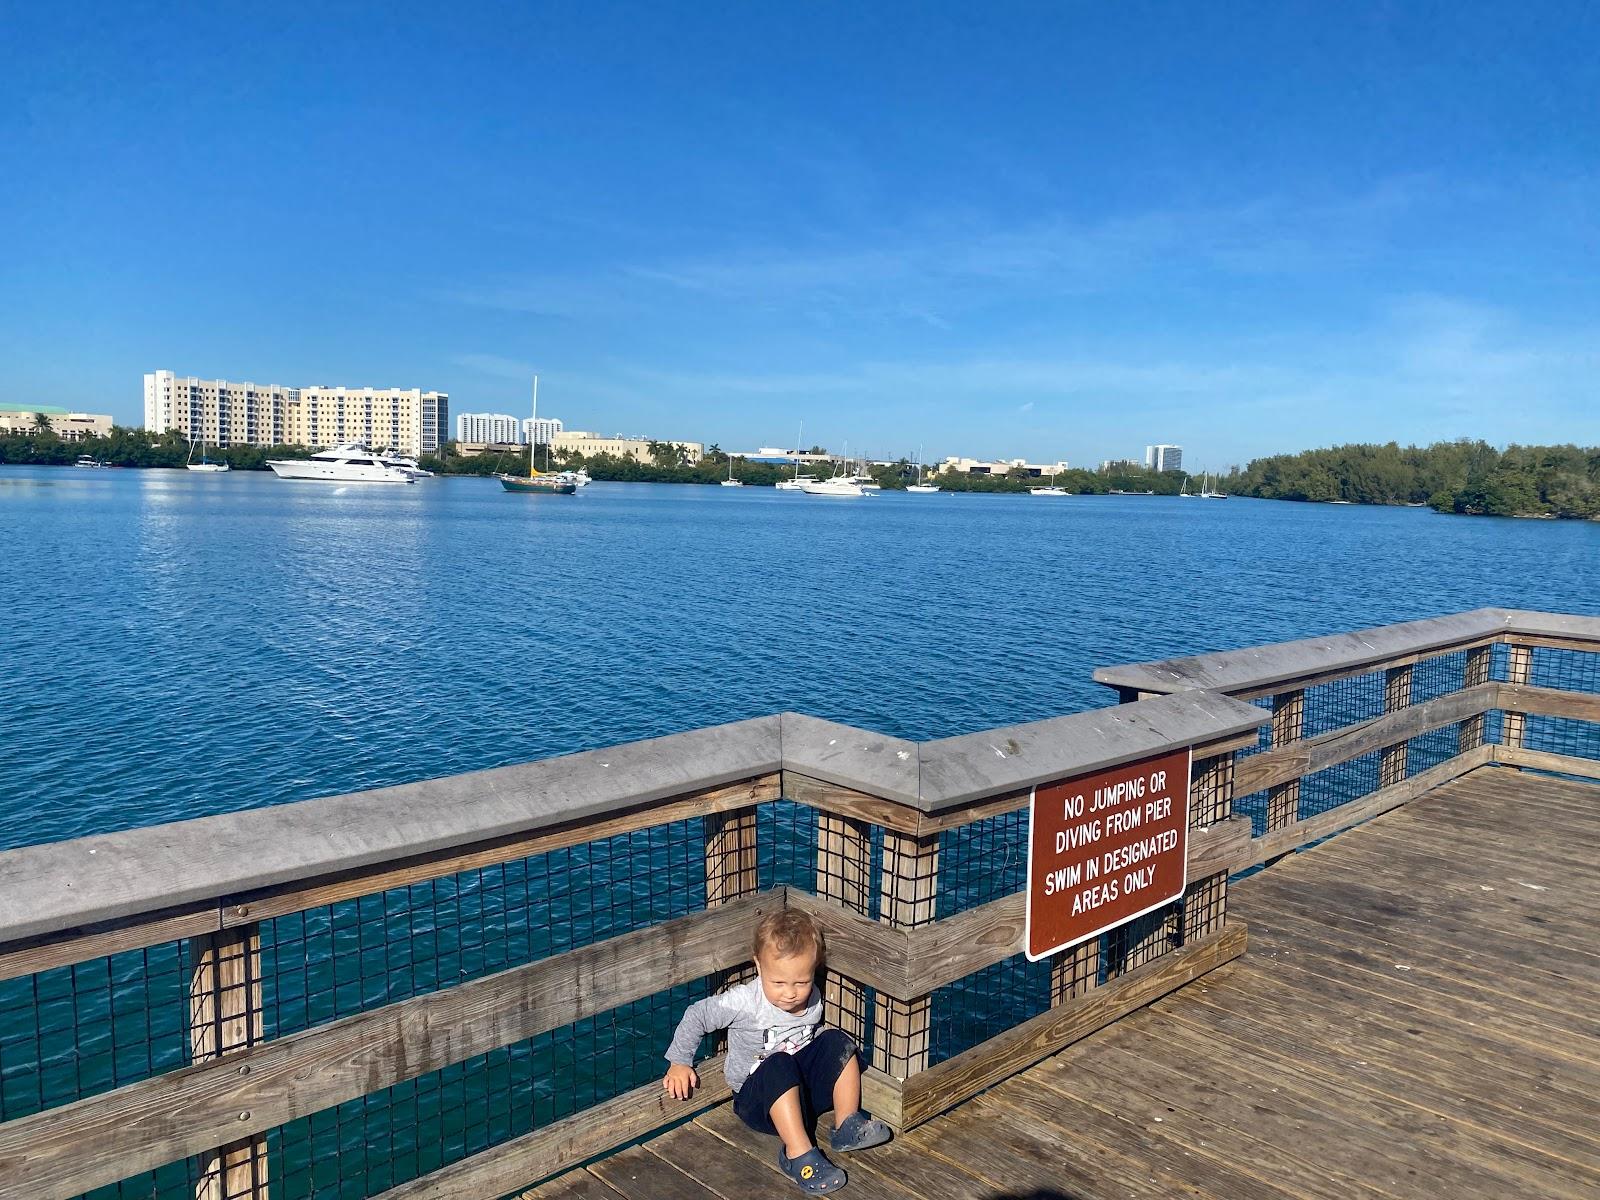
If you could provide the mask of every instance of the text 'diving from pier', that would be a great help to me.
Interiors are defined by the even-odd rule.
[[[1036,786],[1031,801],[1025,947],[1028,958],[1033,961],[1082,942],[1181,897],[1185,888],[1191,753],[1187,749],[1081,776]]]

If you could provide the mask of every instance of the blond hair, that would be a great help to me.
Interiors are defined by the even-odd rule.
[[[822,931],[810,916],[797,910],[787,909],[767,914],[757,925],[753,941],[754,956],[759,960],[763,953],[770,950],[781,958],[813,950],[819,960],[824,956],[825,942]]]

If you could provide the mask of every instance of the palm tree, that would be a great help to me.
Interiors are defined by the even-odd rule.
[[[48,434],[53,433],[53,427],[50,415],[41,411],[34,414],[33,430],[37,434]]]

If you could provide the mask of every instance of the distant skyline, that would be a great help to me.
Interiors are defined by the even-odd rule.
[[[145,371],[281,383],[442,389],[455,411],[525,413],[530,375],[541,374],[540,409],[576,428],[686,438],[741,449],[804,440],[884,457],[955,454],[1092,464],[1175,442],[1194,471],[1346,441],[1600,442],[1600,27],[1587,4],[823,4],[787,7],[661,4],[250,7],[1,3],[0,403],[68,405],[139,424]]]

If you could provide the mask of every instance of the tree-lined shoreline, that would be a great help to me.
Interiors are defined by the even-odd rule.
[[[1284,501],[1424,506],[1449,514],[1600,520],[1600,447],[1511,445],[1502,450],[1480,440],[1462,439],[1423,447],[1359,443],[1260,458],[1219,478],[1218,488],[1231,495]],[[190,455],[190,443],[174,430],[157,436],[137,428],[115,427],[108,436],[69,441],[42,426],[33,432],[0,436],[0,463],[68,466],[85,454],[119,468],[182,468]],[[729,455],[713,444],[699,463],[690,464],[676,443],[652,443],[649,462],[607,455],[585,456],[552,451],[540,455],[541,470],[587,470],[594,480],[715,485],[729,477]],[[1068,470],[1053,482],[1075,494],[1146,493],[1174,495],[1197,477],[1174,471],[1158,473],[1127,465],[1110,471]],[[486,476],[523,469],[526,452],[496,452],[462,457],[449,442],[440,454],[421,456],[420,464],[438,474]],[[948,492],[1019,494],[1046,481],[1033,476],[975,475],[947,471],[923,477]],[[239,470],[266,470],[266,459],[307,457],[313,451],[301,446],[208,448],[208,457]],[[734,458],[731,475],[750,486],[770,486],[792,475],[793,467]],[[868,474],[886,490],[897,490],[917,481],[917,465],[906,459],[868,468]]]

